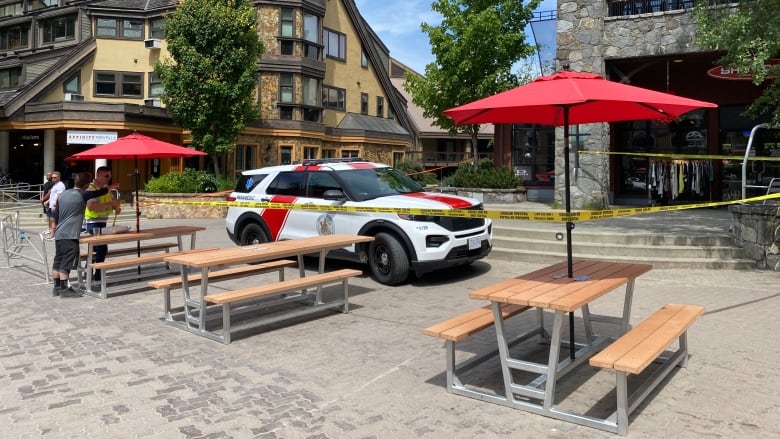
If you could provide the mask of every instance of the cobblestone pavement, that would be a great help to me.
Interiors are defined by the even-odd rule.
[[[540,267],[488,259],[464,268],[440,272],[396,288],[379,285],[366,276],[352,281],[350,314],[329,313],[243,335],[226,346],[165,325],[162,320],[162,299],[157,291],[145,291],[103,299],[52,299],[49,288],[30,266],[0,269],[0,316],[4,327],[0,353],[0,436],[7,438],[448,438],[603,438],[615,435],[447,393],[444,387],[445,353],[442,341],[422,335],[422,328],[483,304],[467,298],[470,290]],[[778,273],[762,271],[653,270],[637,280],[632,319],[636,323],[666,302],[702,303],[708,310],[689,332],[691,358],[687,369],[680,369],[632,416],[629,438],[780,437],[780,338],[775,334],[780,307]],[[570,396],[566,404],[597,404],[611,390],[612,376],[585,366],[562,381],[560,392]],[[221,220],[193,220],[185,222],[207,225],[208,231],[198,236],[198,246],[229,246]],[[484,351],[495,340],[490,329],[463,344],[468,352]],[[591,307],[594,312],[618,311],[622,294],[609,294]],[[473,376],[489,387],[498,381],[495,360]],[[217,284],[224,288],[258,281],[254,278]],[[533,316],[521,316],[514,325],[531,324]],[[144,220],[145,226],[169,224],[164,220]],[[578,393],[570,389],[581,383]]]

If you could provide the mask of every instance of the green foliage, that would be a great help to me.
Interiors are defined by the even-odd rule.
[[[471,164],[468,163],[460,165],[449,181],[454,187],[475,188],[510,189],[518,186],[522,183],[519,178],[515,177],[512,167],[504,167],[500,169],[496,169],[492,161],[488,159],[480,160],[476,168]]]
[[[217,191],[231,191],[235,188],[237,183],[236,179],[225,175],[221,175],[217,180]]]
[[[212,155],[233,151],[235,140],[248,122],[259,118],[259,111],[254,96],[257,85],[257,63],[265,50],[257,32],[257,17],[252,3],[244,0],[188,0],[179,3],[177,10],[166,21],[165,28],[170,58],[155,62],[154,70],[160,77],[165,89],[162,98],[175,124],[191,131],[193,143],[197,148]]]
[[[698,26],[697,35],[697,42],[707,48],[727,52],[718,62],[724,65],[752,75],[754,85],[766,86],[763,93],[748,109],[746,116],[767,120],[776,124],[780,122],[780,65],[772,65],[767,61],[780,55],[780,0],[758,0],[739,2],[738,5],[709,6],[712,2],[708,0],[697,0],[694,16]]]
[[[413,95],[413,102],[423,109],[425,117],[433,119],[436,125],[451,132],[467,132],[475,139],[479,125],[465,125],[457,128],[450,119],[443,115],[444,110],[504,91],[519,84],[518,77],[510,71],[516,62],[535,53],[535,47],[526,43],[525,29],[539,0],[532,0],[525,5],[518,0],[435,0],[431,8],[442,16],[441,24],[435,27],[424,22],[420,27],[428,35],[435,61],[426,66],[424,77],[408,74],[404,88]]]
[[[163,175],[158,178],[152,178],[145,186],[144,190],[148,192],[157,193],[208,193],[215,192],[220,188],[216,177],[212,174],[202,170],[196,170],[186,167],[183,173],[173,172]],[[230,189],[234,188],[231,185]]]
[[[396,164],[395,168],[407,175],[422,185],[429,185],[438,184],[437,176],[433,173],[429,172],[424,172],[424,167],[420,162],[412,160],[403,160]]]

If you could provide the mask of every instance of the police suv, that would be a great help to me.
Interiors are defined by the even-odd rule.
[[[279,240],[297,239],[326,234],[340,233],[373,236],[375,241],[329,252],[328,257],[368,263],[374,279],[383,284],[394,285],[404,282],[413,271],[417,276],[439,269],[469,264],[487,255],[492,247],[492,227],[489,219],[387,213],[387,208],[442,209],[466,209],[483,210],[483,205],[478,200],[440,193],[426,192],[417,182],[390,166],[356,159],[307,160],[302,164],[275,166],[242,172],[234,192],[227,197],[228,201],[285,203],[299,205],[309,209],[279,209],[230,206],[226,219],[226,228],[230,239],[240,246]],[[338,206],[361,207],[361,212],[329,211],[328,207]]]

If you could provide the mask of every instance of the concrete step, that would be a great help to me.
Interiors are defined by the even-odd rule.
[[[590,229],[576,228],[572,231],[572,253],[574,258],[651,263],[657,268],[755,269],[755,261],[744,258],[744,251],[733,244],[733,238],[726,234],[713,233],[709,235],[689,234],[650,233],[634,230],[628,232],[602,231]],[[490,257],[523,262],[534,262],[549,263],[559,261],[567,257],[565,227],[539,227],[518,223],[509,225],[505,224],[495,224],[493,229],[494,241]]]

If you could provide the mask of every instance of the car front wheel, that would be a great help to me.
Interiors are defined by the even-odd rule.
[[[374,241],[370,244],[369,259],[369,264],[374,278],[379,282],[386,285],[396,285],[406,280],[409,275],[409,259],[406,251],[404,247],[395,236],[387,233],[378,233],[375,237]]]
[[[264,243],[271,241],[267,235],[260,225],[253,223],[244,227],[241,233],[240,238],[240,245],[250,245]]]

